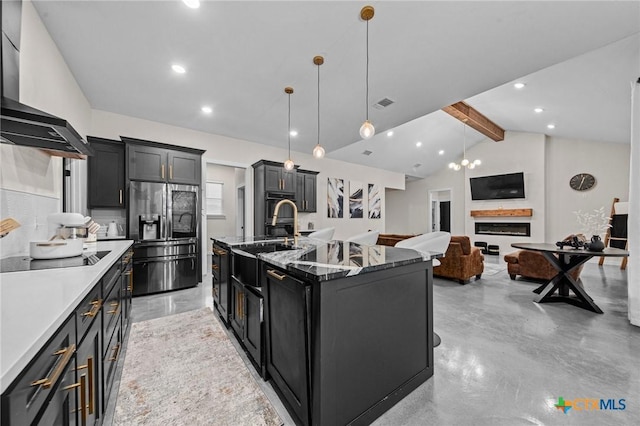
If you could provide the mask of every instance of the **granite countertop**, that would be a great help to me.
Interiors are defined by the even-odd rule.
[[[132,240],[97,242],[94,250],[111,252],[94,265],[42,270],[0,273],[0,360],[0,377],[1,393],[5,390],[68,317],[108,270],[114,265],[132,244]]]
[[[335,240],[327,242],[323,242],[300,236],[299,242],[297,246],[290,245],[293,249],[258,254],[259,259],[289,271],[296,276],[315,281],[325,281],[387,269],[409,264],[430,261],[435,258],[441,257],[443,253],[425,252],[420,252],[410,249],[405,249],[379,245],[368,246],[355,243]]]
[[[311,239],[307,237],[299,237],[297,245],[293,245],[293,239],[290,237],[286,246],[290,249],[281,251],[260,253],[256,256],[266,262],[286,270],[297,276],[316,281],[323,281],[396,267],[408,264],[429,261],[442,256],[442,253],[428,252],[419,252],[415,250],[376,245],[368,246],[336,240],[327,242]],[[284,238],[280,237],[250,236],[248,237],[230,237],[210,238],[215,242],[229,249],[241,249],[262,244],[276,243],[283,244]]]

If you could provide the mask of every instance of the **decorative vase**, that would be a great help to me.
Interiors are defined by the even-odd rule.
[[[596,251],[599,252],[604,250],[605,246],[599,235],[593,235],[591,238],[588,249],[592,251]]]

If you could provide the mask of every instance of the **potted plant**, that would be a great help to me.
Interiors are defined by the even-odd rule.
[[[578,223],[580,225],[581,229],[585,235],[591,235],[591,242],[584,246],[588,249],[594,251],[602,251],[605,247],[600,235],[603,234],[610,226],[610,217],[605,215],[604,206],[600,207],[602,208],[592,210],[594,212],[584,212],[581,210],[575,211]]]

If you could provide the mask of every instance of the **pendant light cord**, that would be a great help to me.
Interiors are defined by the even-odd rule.
[[[366,23],[366,120],[368,121],[369,117],[368,116],[369,94],[369,27],[369,20],[367,20]]]
[[[291,130],[291,95],[289,92],[288,97],[288,155],[289,160],[291,158],[290,151]]]
[[[319,146],[320,142],[320,66],[318,63],[317,68],[317,90],[318,98],[317,96],[318,101],[317,120],[317,143]]]
[[[466,123],[463,122],[463,159],[467,158],[466,157]]]

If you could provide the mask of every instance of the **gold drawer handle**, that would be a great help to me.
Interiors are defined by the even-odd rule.
[[[95,317],[101,308],[102,306],[102,301],[103,300],[99,299],[96,301],[92,301],[91,303],[92,307],[90,311],[82,314],[84,316]]]
[[[121,346],[119,342],[113,349],[113,350],[115,353],[115,355],[113,357],[109,358],[109,361],[117,361],[119,354]]]
[[[221,256],[225,256],[227,253],[227,251],[218,249],[213,249],[214,254]]]
[[[65,242],[48,242],[46,243],[37,243],[36,246],[41,247],[47,247],[60,246],[64,246],[68,244]]]
[[[31,386],[41,386],[46,389],[50,388],[58,379],[62,372],[70,361],[72,357],[75,352],[76,348],[75,344],[72,345],[64,349],[54,352],[53,355],[61,357],[61,360],[55,369],[51,377],[38,380],[31,383]]]
[[[93,357],[88,357],[87,364],[81,365],[76,368],[77,371],[82,370],[86,368],[88,371],[88,377],[89,399],[89,404],[88,406],[89,414],[93,414],[95,405],[94,401],[95,397],[94,390],[94,366]]]
[[[81,425],[85,426],[87,421],[86,402],[86,379],[85,375],[80,375],[80,381],[71,385],[65,387],[61,389],[66,390],[72,390],[78,387],[80,388],[80,406],[79,410],[81,411]]]
[[[274,270],[267,270],[267,274],[279,280],[279,281],[283,281],[286,277],[286,275],[281,275],[277,274]]]
[[[212,270],[219,270],[219,266],[217,265],[212,265]]]
[[[119,309],[119,302],[114,302],[110,303],[110,306],[114,308],[106,313],[110,314],[117,314]]]

